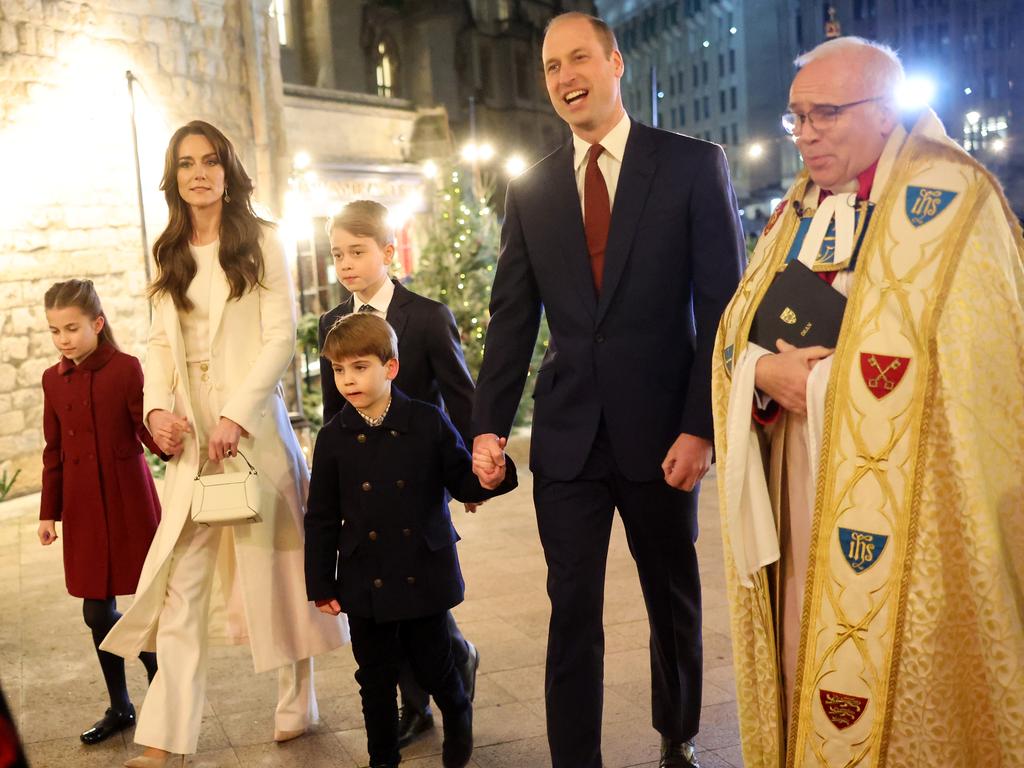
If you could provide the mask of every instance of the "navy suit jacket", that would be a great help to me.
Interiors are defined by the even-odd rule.
[[[445,409],[466,444],[471,444],[470,425],[474,384],[465,362],[454,317],[445,305],[412,292],[393,279],[395,291],[387,312],[387,319],[397,335],[400,367],[394,384],[410,397],[434,404]],[[324,423],[329,421],[345,406],[345,400],[336,387],[329,360],[321,356],[320,363]],[[338,319],[353,312],[355,298],[351,296],[320,318],[318,337],[321,350],[328,332]]]
[[[554,480],[571,480],[581,472],[603,417],[618,467],[631,480],[644,481],[662,478],[661,462],[680,432],[712,439],[711,358],[719,318],[737,286],[745,254],[737,206],[724,153],[717,145],[632,122],[615,193],[600,296],[593,286],[570,140],[509,184],[498,265],[492,290],[485,356],[478,380],[473,413],[473,432],[507,435],[521,397],[543,307],[551,333],[550,348],[536,377],[531,468]]]
[[[462,502],[479,502],[513,489],[517,484],[515,466],[509,461],[505,482],[493,491],[483,489],[472,471],[471,457],[447,416],[434,405],[412,400],[393,387],[391,405],[381,427],[370,428],[349,404],[317,434],[305,525],[305,566],[307,597],[312,601],[338,599],[344,612],[379,621],[395,621],[442,613],[463,600],[464,586],[455,548],[459,537],[452,524],[446,491]]]

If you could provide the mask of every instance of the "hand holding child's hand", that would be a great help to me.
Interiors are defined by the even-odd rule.
[[[150,412],[147,418],[149,428],[154,440],[161,451],[168,455],[175,456],[179,455],[184,449],[184,435],[192,433],[192,428],[187,419],[178,416],[166,410],[157,409]]]
[[[336,599],[332,599],[326,604],[318,606],[320,612],[334,616],[337,616],[341,611],[340,604]]]
[[[483,488],[490,490],[497,488],[505,479],[505,455],[504,450],[507,444],[507,438],[498,438],[493,432],[475,436],[473,443],[473,471]]]
[[[41,520],[37,531],[38,537],[42,545],[46,546],[50,545],[58,539],[55,527],[55,520]]]

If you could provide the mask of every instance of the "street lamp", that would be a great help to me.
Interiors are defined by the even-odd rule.
[[[749,158],[753,160],[759,160],[764,154],[764,147],[760,142],[755,142],[749,146],[747,153]]]
[[[1004,151],[1006,147],[1006,141],[1001,138],[996,138],[991,144],[991,148],[993,152],[1000,153]]]
[[[508,158],[505,163],[505,170],[510,177],[515,177],[522,173],[526,168],[526,162],[520,155],[513,155]]]

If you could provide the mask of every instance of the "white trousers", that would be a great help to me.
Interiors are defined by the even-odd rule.
[[[172,553],[165,597],[156,637],[159,670],[150,686],[140,713],[135,734],[135,743],[179,754],[190,754],[196,751],[206,691],[209,636],[208,618],[216,564],[223,537],[234,538],[230,528],[198,526],[187,519]],[[313,679],[313,662],[310,657],[280,668],[278,676],[278,701],[275,713],[275,729],[282,731],[302,730],[318,718]],[[196,437],[204,447],[215,419],[211,399],[212,393],[198,365],[189,365],[192,397],[196,416]],[[224,544],[234,546],[229,539]]]

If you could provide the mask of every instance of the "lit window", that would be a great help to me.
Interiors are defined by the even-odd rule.
[[[289,0],[273,0],[270,6],[270,15],[276,22],[279,44],[283,46],[289,45],[288,24],[289,5]]]
[[[377,47],[377,58],[376,75],[377,91],[379,96],[388,97],[392,96],[392,61],[388,47],[384,41],[380,41]]]

